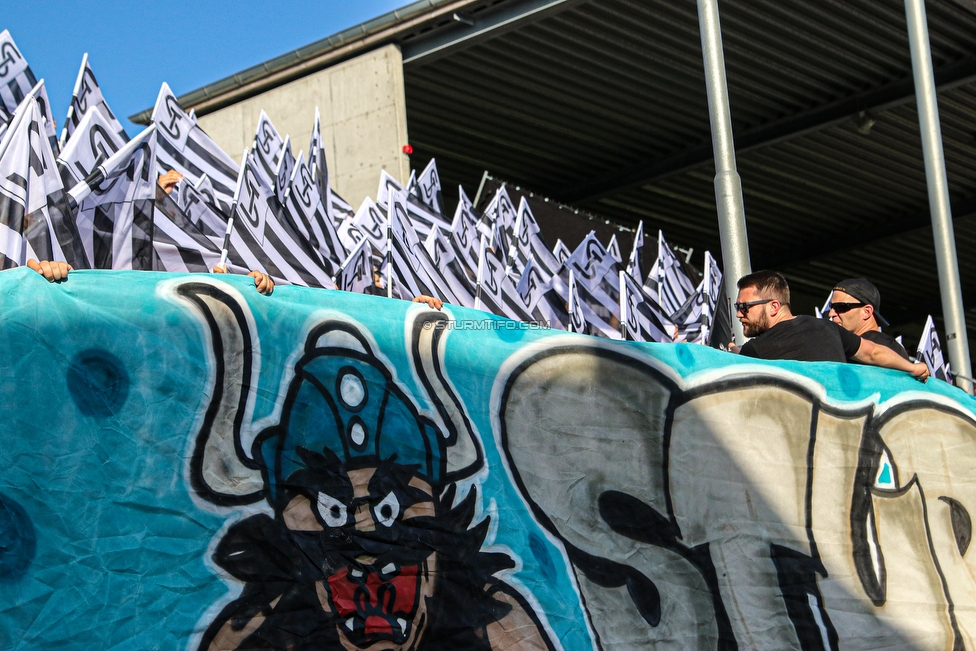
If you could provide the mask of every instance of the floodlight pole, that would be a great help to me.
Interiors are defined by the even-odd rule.
[[[751,272],[751,267],[740,177],[737,173],[724,56],[718,7],[718,0],[697,0],[708,105],[716,173],[714,182],[724,269],[724,280],[727,293],[734,301],[737,294],[737,279]],[[733,336],[740,346],[745,340],[741,325],[737,319],[733,318]]]
[[[972,394],[972,370],[950,205],[940,122],[931,56],[930,44],[924,0],[905,0],[907,22],[926,176],[943,312],[946,330],[946,341],[951,369],[960,375],[956,380],[958,386]]]

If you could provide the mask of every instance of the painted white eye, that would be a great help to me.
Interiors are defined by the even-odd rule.
[[[391,492],[380,502],[374,508],[374,513],[377,521],[385,527],[391,527],[396,520],[400,512],[400,506],[395,494]]]
[[[340,396],[343,403],[348,409],[356,409],[362,406],[366,395],[365,388],[360,378],[351,373],[347,373],[340,379]]]
[[[347,523],[347,508],[345,504],[325,493],[319,492],[317,500],[318,511],[327,525],[333,528],[337,528],[343,526]]]

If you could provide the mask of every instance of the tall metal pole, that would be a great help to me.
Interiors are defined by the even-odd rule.
[[[714,182],[723,260],[725,285],[728,295],[734,300],[737,295],[736,283],[739,278],[751,272],[751,267],[740,177],[737,173],[724,56],[718,7],[718,0],[697,0],[706,86],[716,173]],[[732,318],[735,341],[741,345],[745,340],[739,320]]]
[[[972,371],[950,206],[941,131],[924,0],[905,0],[906,13],[927,184],[943,312],[946,329],[946,341],[951,369],[968,379],[957,378],[956,384],[968,392],[972,392]]]

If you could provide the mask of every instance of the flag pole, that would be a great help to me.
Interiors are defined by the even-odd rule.
[[[718,0],[697,0],[709,113],[716,173],[714,181],[726,289],[729,297],[737,296],[737,279],[751,272],[751,267],[742,194],[741,179],[737,173],[723,48],[718,6]],[[745,340],[740,322],[733,321],[733,334],[737,343],[742,344]]]
[[[476,281],[476,290],[474,304],[474,309],[482,310],[481,300],[484,265],[484,260],[487,250],[485,236],[482,232],[480,240],[480,251]]]
[[[620,332],[622,340],[627,340],[627,302],[626,271],[622,269],[619,272],[619,296],[620,318]]]
[[[972,370],[950,205],[940,122],[924,0],[905,0],[906,14],[926,176],[943,312],[946,330],[946,344],[951,366],[961,372],[957,377],[957,385],[969,393],[973,391],[973,383],[967,378],[972,375]]]
[[[243,155],[238,177],[238,181],[233,198],[227,226],[222,244],[221,254],[219,266],[226,270],[226,263],[228,255],[229,240],[233,230],[236,212],[241,188],[244,176],[244,172],[247,161],[249,149],[245,148]]]

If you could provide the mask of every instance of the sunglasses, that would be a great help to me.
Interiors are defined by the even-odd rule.
[[[737,313],[747,314],[751,307],[758,305],[767,304],[777,299],[761,299],[748,302],[737,302],[733,304]]]
[[[856,302],[840,302],[836,303],[831,303],[829,308],[838,314],[844,314],[852,309],[866,307],[866,303]]]

